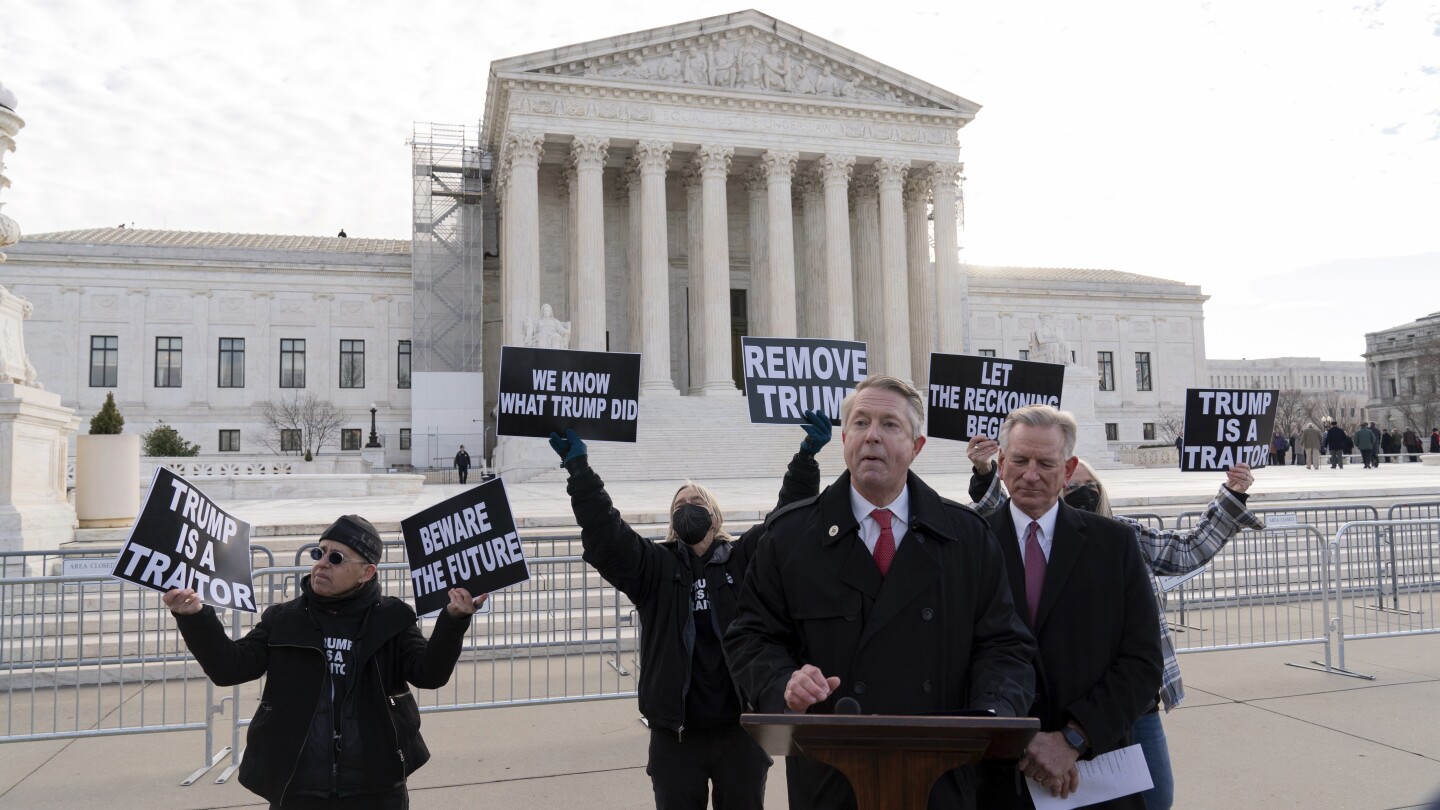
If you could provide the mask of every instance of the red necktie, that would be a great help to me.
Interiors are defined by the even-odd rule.
[[[1038,539],[1038,523],[1032,520],[1026,531],[1024,547],[1024,562],[1026,597],[1032,626],[1036,624],[1047,562]]]
[[[873,552],[875,562],[882,576],[887,574],[895,553],[895,541],[892,529],[892,513],[887,509],[876,509],[870,514],[876,521],[880,528],[880,533]]]

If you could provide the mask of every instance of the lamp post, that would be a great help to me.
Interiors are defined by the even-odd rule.
[[[376,426],[376,415],[378,408],[373,402],[370,406],[371,426],[369,438],[366,448],[377,448],[382,447],[378,441],[378,436]]]

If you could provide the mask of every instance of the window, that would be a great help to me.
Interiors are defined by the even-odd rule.
[[[1402,381],[1401,392],[1406,395],[1413,395],[1416,390],[1414,376],[1406,376]]]
[[[281,452],[301,452],[301,429],[280,429]]]
[[[978,356],[985,357],[996,357],[996,351],[992,349],[980,349],[978,352]]]
[[[1019,359],[1024,360],[1029,360],[1030,353],[1028,349],[1019,350]]]
[[[1144,440],[1155,440],[1156,436],[1155,423],[1151,422],[1142,423],[1142,436]]]
[[[1392,378],[1387,380],[1389,393],[1389,397],[1393,398],[1397,396],[1396,389],[1396,380]],[[92,371],[92,380],[93,378],[93,369]],[[93,368],[93,362],[92,364],[92,370]]]
[[[1115,391],[1114,370],[1113,353],[1108,351],[1099,351],[1097,355],[1097,363],[1099,374],[1099,390],[1106,391]]]
[[[118,385],[118,336],[92,336],[90,355],[90,387],[105,387],[112,388]]]
[[[244,364],[245,338],[219,338],[219,364],[218,387],[223,388],[244,388]]]
[[[155,388],[181,387],[182,382],[182,337],[157,337],[155,352]]]
[[[399,449],[403,450],[407,450],[411,449],[412,434],[410,428],[402,428],[399,432]]]
[[[411,350],[412,342],[408,340],[398,341],[397,358],[397,387],[401,389],[409,389],[411,385]]]
[[[1107,441],[1118,441],[1118,423],[1105,423],[1105,432]]]
[[[240,452],[240,431],[237,429],[223,429],[219,431],[219,452]]]
[[[340,340],[340,362],[339,387],[343,389],[350,388],[365,388],[364,371],[364,340]]]
[[[1149,352],[1135,352],[1136,381],[1137,391],[1148,391],[1152,390],[1151,376],[1151,364]]]
[[[279,388],[306,388],[305,369],[305,354],[306,348],[304,339],[282,339],[280,343],[280,369]]]
[[[361,447],[361,429],[355,428],[345,428],[341,430],[341,450],[359,450]]]

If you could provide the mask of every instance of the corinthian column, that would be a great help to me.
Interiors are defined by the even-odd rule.
[[[801,201],[804,249],[801,254],[803,258],[803,283],[796,286],[803,287],[800,334],[807,337],[832,337],[828,332],[828,302],[825,273],[825,221],[823,180],[813,168],[798,174],[796,183]]]
[[[603,171],[608,152],[608,139],[595,136],[579,135],[572,142],[571,156],[574,163],[575,177],[571,186],[572,206],[572,223],[576,232],[575,296],[571,303],[572,334],[571,348],[603,352],[606,347],[606,304],[604,266]]]
[[[911,376],[911,354],[908,336],[910,329],[905,236],[902,192],[909,161],[896,158],[881,158],[876,164],[880,200],[879,204],[882,284],[881,297],[887,339],[884,346],[884,361],[880,369],[884,373],[907,379]]]
[[[770,150],[759,156],[767,174],[769,285],[767,293],[768,317],[771,337],[796,337],[796,313],[793,220],[791,193],[791,180],[799,154],[792,150]]]
[[[855,159],[849,155],[823,155],[815,161],[823,185],[824,201],[824,262],[825,318],[822,335],[834,339],[851,340],[854,336],[854,288],[852,283],[851,240],[847,190]]]
[[[928,173],[916,172],[907,179],[904,189],[904,200],[908,285],[908,307],[910,326],[911,378],[920,391],[927,390],[929,356],[935,346],[935,293],[930,263],[928,223],[930,186]]]
[[[958,230],[963,226],[958,217],[957,203],[960,185],[963,181],[963,163],[936,163],[930,167],[934,204],[935,276],[937,307],[940,315],[938,320],[937,343],[938,351],[958,354],[964,350],[963,309],[966,280],[960,264]]]
[[[669,142],[646,140],[635,145],[635,156],[640,167],[641,215],[640,286],[641,354],[641,390],[645,393],[675,392],[670,375],[669,306],[668,279],[668,250],[665,193],[665,176],[672,148]]]
[[[701,178],[698,167],[692,163],[682,169],[680,180],[686,196],[687,248],[687,327],[688,361],[686,377],[688,381],[686,392],[692,394],[699,393],[703,376],[704,356],[705,311],[704,304],[707,297],[704,268],[704,238]]]
[[[543,134],[525,131],[507,133],[504,143],[504,220],[505,254],[503,262],[504,326],[504,344],[522,345],[524,321],[539,317],[539,256],[538,167],[544,140]]]
[[[768,194],[765,168],[757,162],[743,176],[749,204],[748,233],[748,251],[750,262],[750,284],[747,298],[749,334],[759,336],[771,336],[768,299],[770,287],[770,278],[768,256]]]
[[[627,202],[627,214],[628,224],[624,299],[626,303],[625,316],[622,328],[624,351],[639,352],[642,344],[640,322],[640,252],[642,240],[640,176],[638,163],[632,155],[622,170],[618,185]]]
[[[878,178],[874,169],[870,168],[856,175],[851,190],[853,195],[856,224],[855,237],[855,261],[857,330],[858,339],[866,343],[870,369],[878,373],[883,369],[884,347],[886,342],[884,312],[882,305],[882,281],[879,220]]]
[[[704,310],[702,343],[704,360],[702,389],[706,395],[733,394],[736,389],[731,366],[730,266],[726,185],[733,151],[730,146],[702,145],[696,153],[695,164],[702,176],[704,298],[701,304]]]

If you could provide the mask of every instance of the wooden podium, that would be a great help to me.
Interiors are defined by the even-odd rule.
[[[859,810],[925,810],[933,784],[946,771],[987,758],[1018,759],[1040,726],[1037,718],[863,715],[743,714],[740,725],[772,756],[804,755],[835,768],[845,775],[856,794]]]

